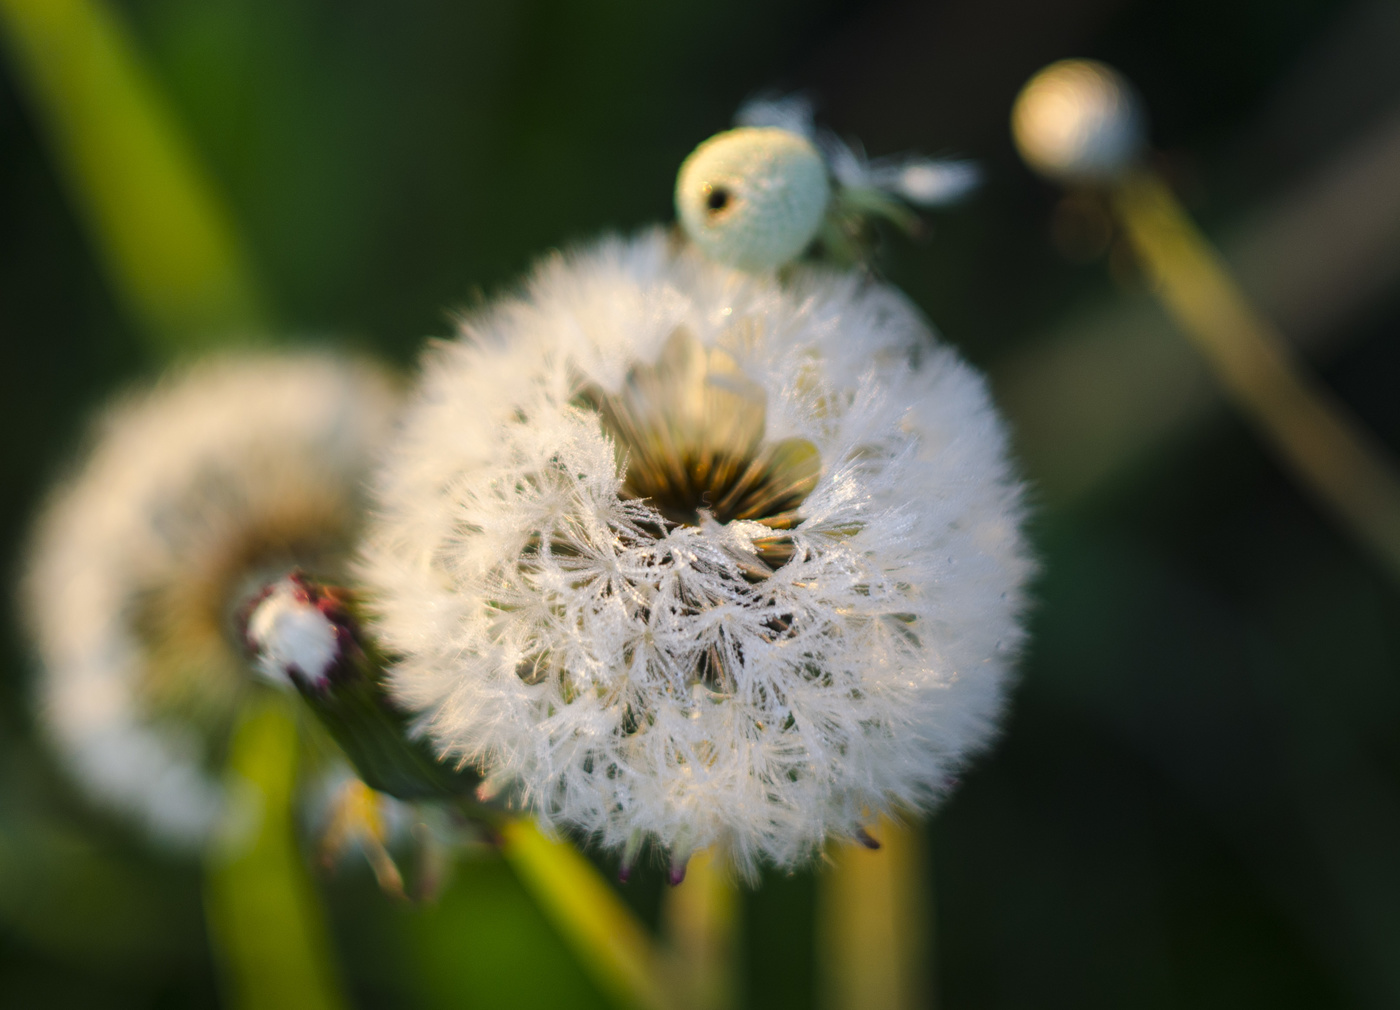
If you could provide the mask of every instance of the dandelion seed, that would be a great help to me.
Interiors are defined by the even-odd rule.
[[[953,773],[993,735],[1020,629],[1028,561],[1020,532],[1021,490],[1006,456],[1006,435],[979,376],[938,342],[898,292],[856,274],[797,267],[785,279],[740,273],[673,244],[657,229],[631,240],[609,239],[542,264],[523,292],[464,321],[462,340],[432,349],[401,438],[378,482],[378,507],[361,566],[385,647],[400,656],[390,688],[446,760],[470,763],[549,823],[573,825],[624,853],[624,874],[648,837],[681,873],[690,852],[718,843],[741,870],[805,860],[832,834],[850,838],[882,811],[932,806]]]
[[[341,569],[363,512],[362,483],[371,459],[387,432],[397,396],[378,369],[326,354],[219,358],[193,367],[109,410],[97,428],[92,448],[70,481],[58,490],[37,524],[23,593],[43,672],[38,685],[42,721],[80,782],[96,799],[136,817],[163,841],[190,844],[203,840],[221,812],[222,789],[209,765],[252,678],[237,641],[233,615],[243,599],[271,576],[299,565],[330,573]],[[312,628],[300,646],[303,661],[318,648]]]
[[[808,139],[821,151],[832,177],[842,190],[852,192],[877,191],[927,208],[953,203],[963,198],[978,185],[981,176],[974,163],[965,160],[928,158],[914,153],[869,159],[858,142],[844,140],[831,131],[817,127],[812,103],[805,95],[795,94],[784,96],[761,95],[747,102],[736,115],[736,123],[745,127],[781,129]]]

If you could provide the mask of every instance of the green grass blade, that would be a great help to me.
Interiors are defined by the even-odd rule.
[[[598,986],[621,1006],[663,1010],[679,1005],[658,979],[659,959],[650,936],[591,864],[568,843],[548,838],[527,818],[508,820],[500,827],[501,851],[515,873],[565,939],[576,952],[581,966],[592,975]]]
[[[118,295],[159,352],[259,333],[265,314],[229,214],[174,121],[121,20],[102,0],[0,0],[0,35],[17,78],[28,93],[38,121],[48,137],[56,163]]]

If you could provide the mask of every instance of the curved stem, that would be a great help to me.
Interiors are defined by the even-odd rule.
[[[592,865],[567,842],[548,838],[527,818],[502,819],[496,826],[502,854],[563,936],[580,953],[580,962],[603,990],[623,1006],[668,1010],[676,1006],[671,994],[660,984],[658,976],[659,959],[649,935]]]
[[[1115,210],[1161,301],[1213,370],[1222,387],[1297,479],[1348,528],[1357,540],[1385,564],[1392,577],[1400,579],[1400,479],[1393,456],[1311,372],[1277,330],[1253,308],[1219,256],[1187,216],[1163,181],[1144,169],[1127,175],[1110,190]]]

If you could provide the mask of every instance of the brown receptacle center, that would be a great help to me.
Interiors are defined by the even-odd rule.
[[[700,525],[703,512],[719,524],[740,520],[755,521],[776,530],[788,530],[798,524],[797,510],[816,485],[822,468],[818,449],[802,437],[765,442],[766,396],[762,387],[743,373],[731,356],[720,348],[706,348],[686,329],[677,329],[668,339],[656,363],[634,365],[618,392],[608,394],[592,383],[582,388],[578,400],[596,410],[625,464],[624,494],[649,502],[667,521],[679,525]],[[792,552],[791,538],[778,535],[756,539],[753,544],[770,572],[790,560]]]

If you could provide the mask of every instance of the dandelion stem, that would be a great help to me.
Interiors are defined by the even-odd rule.
[[[885,818],[872,833],[881,845],[877,850],[847,842],[831,853],[832,865],[819,879],[819,968],[825,975],[823,988],[825,1010],[913,1010],[930,1006],[925,951],[930,931],[923,842],[918,829]]]
[[[346,1004],[333,964],[327,926],[295,837],[292,812],[298,744],[296,723],[281,697],[250,702],[232,736],[226,773],[233,800],[223,839],[208,852],[205,901],[207,917],[231,1007],[267,1010],[341,1010]]]
[[[509,819],[498,826],[503,856],[563,936],[581,954],[580,963],[590,973],[601,989],[621,1005],[656,1010],[671,1010],[676,1003],[658,980],[659,958],[647,933],[594,868],[567,842],[548,838],[528,819]]]
[[[1166,185],[1148,170],[1138,169],[1124,175],[1110,191],[1115,210],[1161,301],[1212,368],[1227,393],[1292,472],[1396,577],[1400,579],[1400,479],[1393,457],[1311,373],[1278,331],[1253,308],[1216,252],[1189,219]]]
[[[0,36],[49,140],[55,160],[118,295],[159,352],[166,353],[198,341],[256,334],[263,312],[230,215],[178,127],[118,14],[101,0],[0,0]]]
[[[687,863],[685,882],[667,890],[662,915],[669,942],[672,973],[688,1010],[729,1010],[736,1004],[736,981],[734,975],[737,915],[737,902],[733,885],[720,867],[712,849],[695,853]]]

